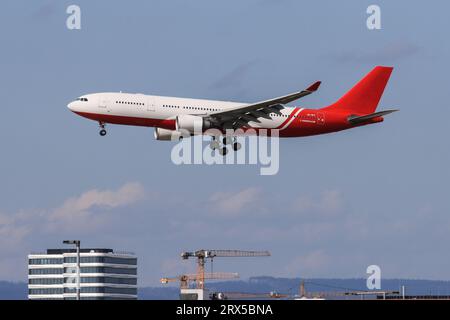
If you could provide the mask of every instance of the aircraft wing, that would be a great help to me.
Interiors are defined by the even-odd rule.
[[[280,114],[280,112],[284,107],[283,105],[303,97],[312,93],[318,89],[321,83],[319,80],[304,90],[276,98],[258,102],[253,104],[244,105],[223,111],[212,113],[209,116],[222,124],[222,127],[226,129],[236,129],[247,125],[249,121],[260,122],[258,118],[272,119],[270,113]]]

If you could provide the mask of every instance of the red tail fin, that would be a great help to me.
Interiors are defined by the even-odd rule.
[[[325,109],[330,110],[342,110],[356,113],[357,114],[369,114],[375,111],[394,67],[377,66],[362,79],[350,90],[337,101]]]

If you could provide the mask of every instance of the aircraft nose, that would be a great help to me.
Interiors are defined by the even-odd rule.
[[[74,109],[74,102],[70,102],[67,106],[69,110],[70,109],[72,112]]]

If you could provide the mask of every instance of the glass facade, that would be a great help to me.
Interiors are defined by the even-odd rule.
[[[135,258],[126,258],[104,257],[81,257],[80,262],[81,263],[94,263],[115,264],[119,264],[136,265],[137,263],[137,259]],[[64,259],[64,263],[76,263],[76,257],[65,257]]]
[[[29,294],[32,295],[40,294],[44,295],[53,294],[63,294],[63,288],[40,288],[38,289],[29,289]]]
[[[100,293],[121,294],[125,294],[136,295],[137,293],[137,288],[129,288],[107,287],[81,287],[81,293]],[[76,293],[76,288],[74,287],[67,288],[68,287],[64,288],[64,293]]]
[[[82,248],[80,262],[82,262],[80,283],[81,285],[80,292],[82,300],[137,299],[137,259],[130,253],[117,253],[110,249],[95,249]],[[77,260],[73,249],[48,249],[46,253],[38,254],[29,254],[28,259],[28,289],[29,299],[75,299],[76,288]],[[93,272],[96,276],[87,276]],[[96,266],[89,266],[89,264],[99,264]]]
[[[137,278],[132,278],[100,277],[81,277],[81,283],[102,283],[119,284],[136,285],[137,283]],[[63,279],[65,283],[72,283],[74,282],[72,277],[67,277]]]
[[[63,268],[39,268],[37,269],[29,269],[29,275],[39,275],[56,274],[63,274]]]
[[[81,273],[96,273],[117,274],[123,274],[136,275],[137,273],[137,269],[135,268],[123,268],[103,267],[81,267]],[[76,267],[67,267],[65,268],[64,269],[64,273],[76,273]]]
[[[63,259],[61,258],[43,258],[41,259],[29,259],[29,265],[46,265],[57,264],[61,264],[63,263]]]
[[[63,284],[63,278],[31,278],[33,279],[29,279],[28,283],[32,285],[40,285],[38,284],[45,285],[50,285],[59,284]]]

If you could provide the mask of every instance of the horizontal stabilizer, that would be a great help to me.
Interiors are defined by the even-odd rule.
[[[349,123],[354,124],[358,124],[369,121],[370,120],[374,118],[380,117],[394,112],[398,111],[400,110],[394,109],[392,110],[388,110],[377,112],[370,114],[362,116],[358,116],[352,115],[348,117],[348,119]]]

